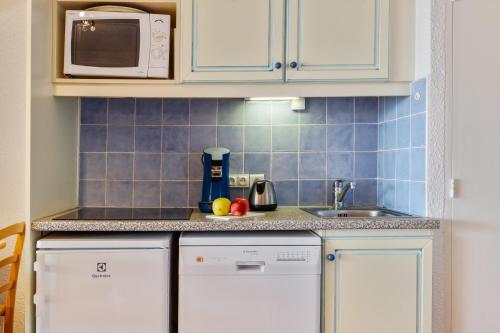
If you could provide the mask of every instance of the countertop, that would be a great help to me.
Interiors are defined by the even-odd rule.
[[[53,220],[57,215],[37,220],[32,222],[32,230],[37,231],[101,231],[105,232],[116,231],[244,231],[313,230],[363,230],[384,229],[388,230],[407,229],[440,229],[440,220],[429,218],[392,216],[361,218],[357,217],[328,219],[316,217],[297,208],[285,207],[273,212],[266,212],[265,216],[229,221],[207,219],[205,213],[195,210],[192,215],[190,220],[68,220]]]

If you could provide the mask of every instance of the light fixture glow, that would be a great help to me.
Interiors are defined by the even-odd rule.
[[[305,98],[301,97],[250,97],[245,99],[248,101],[258,101],[262,102],[283,101],[290,101],[291,103],[291,109],[294,110],[305,110]]]

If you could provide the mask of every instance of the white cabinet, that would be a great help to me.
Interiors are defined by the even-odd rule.
[[[287,73],[288,81],[303,80],[367,79],[389,79],[389,42],[390,0],[289,0],[289,7],[287,31],[288,35],[287,59],[289,66]]]
[[[182,76],[184,81],[283,81],[284,22],[285,5],[283,0],[183,0],[182,5]]]
[[[312,81],[389,79],[390,0],[288,0],[285,7],[285,0],[184,0],[182,4],[181,12],[182,22],[181,37],[182,41],[182,79],[187,82],[234,81],[238,82],[265,81]],[[409,7],[408,0],[401,0],[406,4],[396,6],[396,10],[400,7]],[[411,11],[405,11],[402,16],[411,16]],[[408,29],[401,29],[403,34],[407,33]]]
[[[324,294],[324,333],[358,333],[362,332],[379,333],[397,333],[406,332],[431,333],[432,263],[432,240],[428,237],[326,237],[324,244],[325,256]]]

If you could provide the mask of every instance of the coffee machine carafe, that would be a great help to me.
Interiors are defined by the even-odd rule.
[[[199,203],[199,207],[202,212],[212,213],[212,204],[215,199],[224,197],[229,199],[230,195],[229,190],[229,161],[230,151],[226,148],[214,148],[205,148],[202,158],[203,168],[204,172],[203,176],[202,199]]]

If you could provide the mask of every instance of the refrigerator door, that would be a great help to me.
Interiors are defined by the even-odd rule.
[[[167,250],[156,249],[148,250],[141,249],[97,250],[38,250],[35,266],[37,273],[37,292],[35,296],[37,333],[143,333],[167,333],[169,320],[169,254]]]

